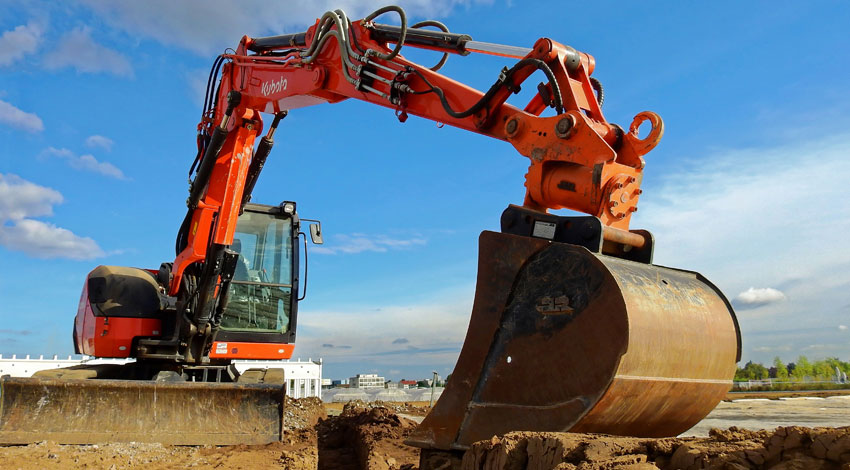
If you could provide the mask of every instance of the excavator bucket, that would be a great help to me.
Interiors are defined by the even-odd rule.
[[[280,440],[283,431],[282,424],[284,396],[284,386],[277,384],[207,383],[175,383],[147,381],[51,378],[14,378],[6,376],[0,378],[0,444],[24,444],[48,440],[65,444],[85,444],[120,441],[153,442],[175,445],[205,445],[264,444]]]
[[[464,450],[474,442],[511,431],[591,432],[644,437],[676,436],[690,428],[711,411],[730,388],[739,352],[740,337],[734,313],[722,293],[697,273],[661,267],[597,254],[582,246],[505,233],[483,232],[480,238],[478,277],[473,309],[467,335],[453,374],[435,407],[407,441],[426,452]]]

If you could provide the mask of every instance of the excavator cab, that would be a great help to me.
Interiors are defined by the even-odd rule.
[[[236,264],[223,306],[220,323],[209,353],[211,362],[225,363],[233,359],[286,359],[291,357],[295,336],[299,282],[300,245],[299,240],[300,222],[295,210],[295,203],[287,201],[277,206],[247,204],[239,217],[231,250],[237,254]],[[178,359],[179,340],[176,324],[176,299],[165,294],[163,283],[153,271],[135,268],[99,266],[89,274],[83,291],[75,324],[74,335],[77,352],[98,357],[135,358],[143,360],[165,361]]]
[[[294,343],[296,326],[299,255],[299,221],[294,211],[294,203],[286,202],[278,206],[248,204],[239,219],[231,248],[238,256],[232,280],[229,288],[227,304],[223,311],[220,326],[211,356],[219,358],[220,352],[229,349],[220,345],[227,342],[264,343]]]

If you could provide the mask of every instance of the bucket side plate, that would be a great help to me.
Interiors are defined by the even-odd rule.
[[[623,357],[612,384],[597,404],[572,431],[653,437],[675,436],[691,428],[711,411],[724,397],[731,387],[740,347],[740,337],[734,312],[723,294],[698,273],[630,262],[608,257],[601,258],[617,280],[628,308],[630,336],[628,351]]]

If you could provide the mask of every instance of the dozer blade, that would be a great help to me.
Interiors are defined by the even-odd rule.
[[[47,440],[68,444],[88,444],[119,441],[154,442],[175,445],[204,445],[263,444],[280,440],[282,429],[282,412],[284,394],[283,385],[220,383],[159,383],[150,381],[13,378],[7,376],[0,378],[0,444],[25,444]]]
[[[733,311],[721,293],[699,274],[593,254],[583,247],[514,235],[486,232],[481,233],[478,275],[474,305],[466,338],[450,381],[434,408],[408,440],[408,444],[432,450],[464,450],[473,442],[511,431],[591,432],[644,437],[674,436],[690,428],[711,411],[729,390],[736,366],[740,337]]]

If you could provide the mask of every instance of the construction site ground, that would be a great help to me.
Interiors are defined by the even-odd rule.
[[[797,469],[850,470],[850,426],[850,394],[840,393],[825,397],[796,392],[794,397],[761,394],[749,396],[732,395],[692,430],[677,438],[645,439],[583,434],[519,432],[477,443],[457,463],[464,469],[512,469],[605,470],[697,469],[701,468],[790,470]],[[324,404],[315,398],[287,401],[285,415],[288,433],[282,442],[259,446],[194,447],[136,443],[110,443],[82,446],[44,442],[23,446],[0,447],[0,469],[142,469],[151,470],[181,468],[216,469],[286,468],[295,470],[316,469],[417,469],[419,464],[419,450],[402,443],[428,409],[428,403],[376,403]]]

